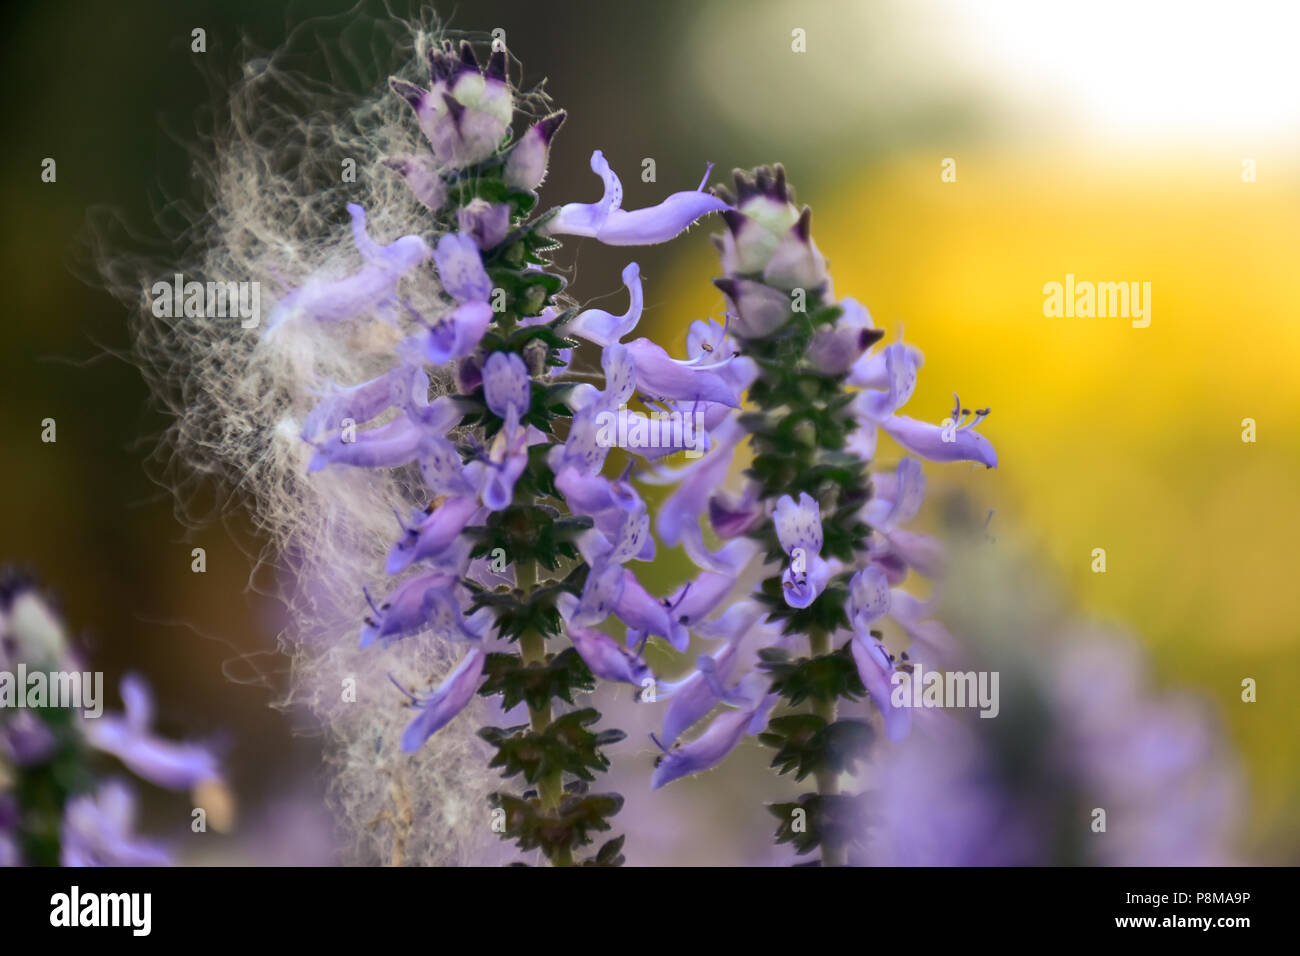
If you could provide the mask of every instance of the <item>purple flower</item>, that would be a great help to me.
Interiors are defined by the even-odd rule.
[[[709,523],[715,533],[721,538],[733,538],[743,534],[752,527],[762,513],[762,508],[758,498],[759,486],[754,482],[748,482],[742,494],[738,496],[733,495],[721,488],[709,498],[708,505]]]
[[[504,420],[512,408],[518,417],[523,416],[529,410],[531,398],[531,380],[524,362],[517,354],[498,351],[489,356],[483,368],[483,385],[486,404],[493,414]]]
[[[603,347],[612,346],[635,328],[639,321],[644,303],[643,291],[638,264],[634,262],[628,264],[623,270],[622,279],[630,295],[629,309],[623,315],[615,315],[601,309],[587,309],[574,316],[565,327],[566,334],[576,335]]]
[[[734,710],[720,714],[700,737],[681,747],[665,751],[654,771],[651,782],[651,789],[656,790],[680,778],[714,767],[729,755],[744,737],[754,717],[752,712],[744,710]]]
[[[741,338],[761,338],[771,334],[786,323],[792,314],[791,299],[784,293],[760,282],[742,278],[723,278],[714,280],[714,285],[726,296],[733,319],[729,326]]]
[[[301,314],[322,322],[340,321],[374,310],[385,317],[395,314],[398,305],[397,286],[403,276],[432,257],[432,252],[421,237],[414,235],[403,236],[386,246],[381,246],[370,239],[365,229],[366,213],[359,205],[349,204],[347,209],[351,217],[354,241],[366,264],[358,271],[347,278],[332,280],[321,277],[309,278],[305,284],[287,295],[275,306],[268,320],[268,329],[273,329],[291,316]]]
[[[604,350],[601,363],[607,380],[604,392],[587,385],[575,389],[569,401],[574,413],[565,443],[550,450],[547,459],[552,472],[558,475],[567,468],[573,468],[585,475],[600,471],[613,444],[604,440],[602,432],[608,430],[607,415],[630,398],[636,388],[635,367],[626,346],[612,345]]]
[[[643,393],[654,398],[679,401],[716,403],[732,408],[740,407],[739,397],[734,387],[718,369],[702,364],[697,360],[676,360],[671,358],[664,349],[646,338],[639,338],[627,344],[626,348],[635,367],[637,388]]]
[[[653,680],[653,674],[638,654],[622,646],[606,634],[587,627],[569,627],[568,633],[574,647],[595,676],[605,680],[628,683],[640,687],[648,680]]]
[[[584,559],[591,565],[601,562],[623,564],[630,560],[647,561],[654,559],[656,548],[650,528],[647,506],[634,489],[622,482],[620,489],[598,475],[582,476],[572,469],[567,469],[557,481],[557,490],[562,483],[580,496],[580,502],[568,501],[574,514],[587,514],[595,519],[595,526],[580,536],[578,544]],[[607,487],[602,508],[590,513],[580,509],[579,505],[600,504],[601,492],[596,489],[596,482],[603,482]]]
[[[457,220],[460,233],[471,237],[479,248],[486,251],[495,248],[505,237],[509,231],[511,208],[508,203],[491,203],[478,197],[457,212]]]
[[[590,569],[580,598],[575,599],[570,595],[560,595],[558,606],[569,625],[583,627],[598,625],[612,613],[640,637],[656,635],[668,638],[673,634],[673,623],[664,604],[646,591],[632,571],[605,559],[597,559]]]
[[[699,527],[699,517],[707,508],[712,495],[725,480],[730,469],[735,446],[747,435],[736,420],[732,419],[714,433],[715,447],[704,457],[675,471],[664,471],[654,480],[665,483],[676,482],[677,488],[661,505],[656,522],[656,529],[662,542],[671,547],[680,542],[690,526]]]
[[[378,640],[386,644],[420,632],[429,627],[438,607],[446,609],[449,604],[455,619],[460,620],[460,611],[452,590],[456,582],[456,576],[442,571],[429,571],[411,577],[401,582],[381,604],[376,605],[367,594],[373,615],[366,617],[361,633],[360,646],[364,648]],[[460,636],[467,638],[478,637],[465,627],[462,619]]]
[[[507,406],[504,425],[495,437],[486,457],[472,462],[464,468],[464,477],[477,489],[484,505],[491,511],[501,511],[508,507],[513,500],[515,484],[528,465],[529,430],[520,424],[520,410],[512,400]]]
[[[670,639],[675,637],[673,623],[663,602],[648,593],[631,570],[624,567],[622,583],[612,611],[630,630],[645,636],[655,635]],[[677,650],[684,650],[683,646],[678,646]]]
[[[61,829],[60,862],[65,867],[115,866],[165,866],[171,862],[165,850],[157,843],[136,837],[133,833],[136,815],[135,801],[130,792],[120,781],[113,780],[100,784],[96,793],[72,797],[66,805]]]
[[[13,766],[20,767],[43,762],[53,754],[58,745],[58,738],[47,723],[31,711],[20,710],[0,723],[0,755]]]
[[[652,776],[651,790],[658,789],[679,778],[712,768],[725,759],[746,735],[760,732],[766,724],[768,713],[779,697],[774,694],[763,696],[757,682],[751,682],[746,706],[719,714],[704,733],[691,742],[664,752]]]
[[[406,416],[400,416],[385,424],[357,434],[349,441],[347,432],[316,445],[317,450],[307,468],[309,474],[331,465],[342,465],[367,468],[400,467],[419,458],[427,444],[427,433]]]
[[[398,574],[417,561],[438,559],[444,556],[479,510],[477,498],[470,496],[451,496],[436,507],[416,512],[411,525],[403,525],[403,535],[390,551],[387,559],[386,572],[391,575]],[[415,523],[421,514],[424,518]]]
[[[622,210],[623,187],[599,149],[592,153],[591,167],[604,181],[604,195],[598,203],[572,203],[562,206],[555,215],[546,222],[542,229],[549,235],[571,235],[592,237],[608,245],[643,245],[660,243],[671,239],[704,215],[727,208],[726,204],[712,195],[699,190],[674,193],[656,206],[634,211]]]
[[[395,171],[401,176],[416,199],[432,212],[438,212],[446,201],[447,195],[446,185],[438,174],[436,164],[432,156],[424,155],[409,155],[382,160],[382,165]]]
[[[670,702],[665,710],[662,727],[662,737],[665,746],[671,746],[679,736],[711,712],[718,703],[734,698],[734,689],[728,690],[726,686],[736,668],[740,647],[746,632],[740,632],[711,655],[705,654],[699,656],[696,670],[679,682],[660,685],[657,691],[657,698],[667,698]]]
[[[846,374],[871,346],[883,336],[883,331],[875,329],[870,315],[866,308],[854,299],[844,299],[839,304],[844,311],[834,325],[820,327],[814,335],[808,351],[808,361],[825,375],[836,376]]]
[[[465,303],[473,301],[487,302],[491,295],[492,285],[484,267],[479,249],[472,236],[464,232],[445,235],[439,240],[434,255],[439,277],[445,291],[459,303]]]
[[[367,422],[377,417],[393,404],[394,378],[403,370],[394,368],[375,378],[358,385],[338,388],[319,402],[305,418],[301,436],[310,443],[322,440],[331,433],[340,431],[349,419],[353,425]]]
[[[997,466],[997,456],[991,444],[974,430],[988,414],[988,410],[977,410],[970,422],[971,413],[962,409],[959,400],[949,421],[943,425],[931,425],[895,413],[907,401],[915,389],[917,373],[921,363],[920,354],[914,348],[898,343],[887,347],[880,356],[873,356],[868,363],[856,365],[850,380],[874,387],[862,392],[853,402],[860,426],[854,434],[856,448],[864,441],[874,450],[874,429],[879,427],[910,452],[933,461],[977,461],[990,468]],[[867,433],[865,440],[859,433]]]
[[[872,625],[890,611],[891,598],[890,585],[887,575],[881,567],[873,563],[855,573],[850,581],[846,611],[855,634],[864,638],[869,638]]]
[[[806,608],[818,597],[831,577],[831,566],[820,556],[823,540],[819,503],[805,492],[801,492],[798,504],[787,494],[778,500],[773,516],[777,537],[791,562],[782,575],[783,592],[786,603],[794,608]]]
[[[895,705],[891,698],[893,676],[897,671],[892,657],[880,641],[869,635],[865,637],[856,635],[851,643],[851,649],[860,677],[872,700],[884,718],[887,737],[894,742],[900,741],[907,735],[911,722],[910,708]]]
[[[929,460],[939,462],[976,461],[990,468],[998,466],[996,451],[988,440],[973,430],[987,417],[987,410],[975,412],[973,417],[959,409],[954,411],[951,425],[932,425],[904,416],[891,416],[880,422],[880,427],[904,448]]]
[[[617,564],[600,563],[590,567],[581,596],[575,600],[568,594],[562,594],[556,602],[570,626],[588,626],[602,623],[612,612],[620,597],[624,583],[623,567]]]
[[[483,337],[492,318],[492,310],[486,301],[469,301],[460,305],[445,316],[430,325],[424,337],[423,354],[430,362],[441,365],[463,358],[471,354]]]
[[[872,559],[894,567],[913,568],[925,576],[933,578],[941,575],[945,562],[944,549],[939,541],[927,535],[903,530],[897,526],[915,518],[924,498],[926,481],[920,461],[907,456],[899,464],[893,475],[878,475],[873,478],[876,493],[863,510],[861,515],[873,528],[877,535],[871,540],[868,552]]]
[[[414,698],[421,712],[404,730],[401,740],[401,747],[404,753],[414,753],[437,731],[447,724],[465,708],[477,690],[487,655],[481,647],[475,646],[465,655],[452,672],[427,699]]]
[[[466,469],[456,448],[447,439],[425,436],[420,451],[420,466],[422,475],[426,483],[437,495],[470,496],[476,493],[476,488],[466,476]]]
[[[540,186],[546,175],[550,142],[566,118],[564,111],[559,111],[535,123],[511,150],[503,173],[506,184],[520,190],[534,191]]]
[[[115,756],[137,775],[159,786],[174,790],[189,789],[204,781],[219,780],[221,775],[215,757],[205,748],[195,745],[170,742],[152,735],[153,709],[152,699],[146,683],[136,675],[129,674],[121,681],[120,690],[125,707],[124,715],[105,714],[97,718],[87,718],[83,724],[86,739],[95,748]]]

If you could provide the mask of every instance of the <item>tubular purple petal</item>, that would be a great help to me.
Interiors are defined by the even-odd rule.
[[[462,659],[452,672],[426,700],[420,702],[420,713],[404,730],[401,740],[401,747],[404,753],[414,753],[435,733],[461,712],[473,697],[479,685],[486,656],[481,647],[473,647]]]

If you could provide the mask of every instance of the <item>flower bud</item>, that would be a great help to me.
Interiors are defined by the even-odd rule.
[[[791,302],[785,294],[762,283],[746,279],[714,279],[714,283],[728,299],[730,312],[734,320],[729,326],[741,338],[759,338],[770,334],[786,323],[791,315]]]
[[[494,248],[503,240],[509,230],[510,220],[510,206],[505,203],[490,203],[481,198],[476,198],[457,212],[459,232],[470,235],[480,249],[486,251]]]
[[[469,43],[463,41],[457,54],[448,42],[429,51],[431,86],[428,91],[399,78],[390,78],[390,87],[410,104],[439,164],[448,167],[463,167],[483,161],[494,153],[507,132],[514,110],[513,97],[505,71],[505,54],[499,50],[493,53],[485,71],[481,69]]]
[[[504,178],[507,185],[520,190],[536,190],[546,177],[549,147],[551,140],[566,118],[566,114],[560,110],[533,125],[513,148],[507,160],[504,172]]]
[[[806,206],[801,213],[793,203],[793,196],[786,182],[784,169],[779,165],[773,169],[759,168],[752,178],[738,170],[734,173],[737,195],[733,210],[722,213],[728,228],[727,232],[715,238],[721,252],[722,264],[728,276],[762,276],[764,282],[783,289],[820,287],[827,278],[826,263],[810,237],[810,209]]]

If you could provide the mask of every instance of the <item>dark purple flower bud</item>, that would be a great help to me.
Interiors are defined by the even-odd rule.
[[[473,354],[464,356],[457,364],[457,386],[462,394],[471,393],[482,384],[482,368],[477,358]]]
[[[506,163],[504,174],[505,183],[513,188],[531,191],[538,189],[546,175],[550,142],[567,116],[562,110],[541,120],[532,126],[512,149]]]
[[[0,724],[0,756],[13,766],[20,767],[43,762],[54,752],[58,745],[58,738],[47,723],[30,711],[20,710]]]
[[[758,485],[752,482],[747,485],[745,493],[738,497],[732,495],[724,490],[720,490],[709,499],[708,510],[710,525],[715,533],[721,538],[733,538],[745,533],[752,526],[762,513],[762,509],[758,499]]]
[[[452,167],[472,165],[490,157],[504,138],[514,111],[513,97],[499,59],[495,56],[486,74],[480,70],[468,45],[463,44],[460,58],[448,50],[431,50],[430,55],[431,88],[426,90],[398,78],[390,78],[390,87],[411,106],[439,164]]]
[[[864,353],[883,336],[883,331],[874,328],[871,318],[864,306],[852,299],[845,299],[839,304],[845,311],[833,326],[823,326],[817,330],[809,346],[808,359],[811,364],[825,375],[837,376],[845,374]]]

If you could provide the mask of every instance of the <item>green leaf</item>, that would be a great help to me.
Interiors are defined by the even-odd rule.
[[[778,751],[771,764],[782,775],[794,771],[796,781],[801,781],[811,774],[824,773],[838,774],[853,771],[866,752],[874,734],[869,724],[858,720],[841,720],[828,725],[824,718],[814,714],[800,713],[771,719],[765,732],[759,735],[760,742]]]
[[[814,793],[802,794],[798,801],[767,805],[769,812],[778,819],[779,825],[774,840],[779,844],[792,843],[798,854],[803,855],[825,843],[835,846],[861,845],[870,819],[867,810],[866,794],[821,795]]]
[[[522,702],[538,710],[558,698],[572,705],[574,692],[590,692],[596,687],[594,678],[576,650],[571,647],[549,658],[546,663],[524,664],[518,656],[508,653],[493,653],[488,655],[484,667],[486,679],[477,691],[481,696],[503,695],[501,707],[508,711]]]
[[[859,700],[866,692],[861,680],[848,642],[835,652],[813,658],[801,658],[790,662],[785,651],[773,648],[760,650],[760,668],[772,677],[771,690],[782,695],[791,706],[797,706],[809,698],[825,703],[843,698]]]

